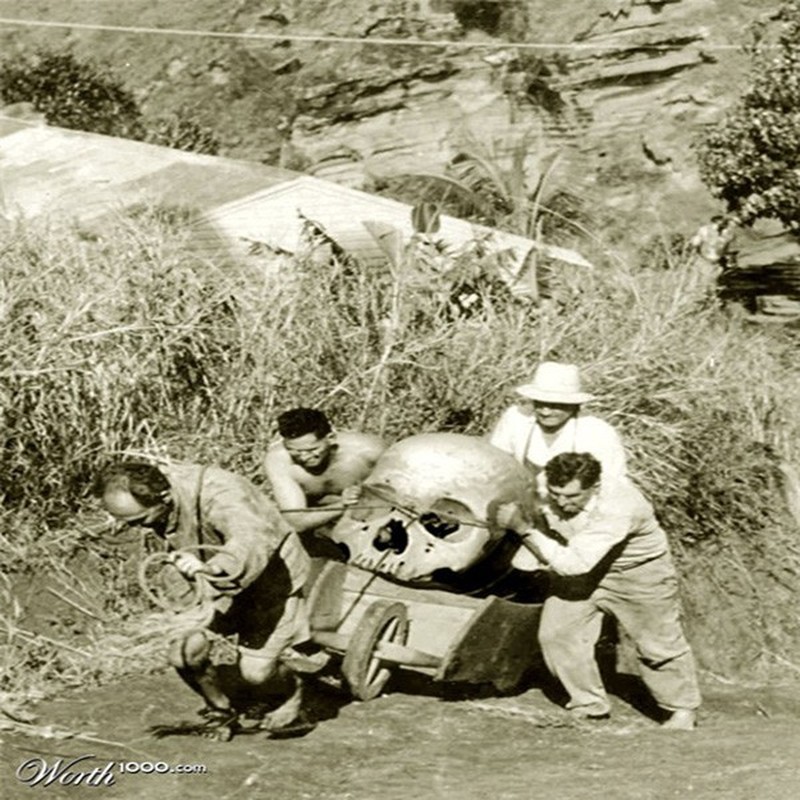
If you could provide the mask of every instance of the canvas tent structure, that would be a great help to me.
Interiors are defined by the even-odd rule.
[[[241,257],[268,254],[297,254],[308,242],[309,225],[337,248],[366,263],[385,261],[384,251],[369,230],[375,224],[398,230],[406,238],[413,234],[411,205],[281,168],[256,163],[187,152],[131,140],[46,126],[40,123],[3,116],[0,109],[0,223],[46,216],[73,219],[86,225],[143,204],[177,207],[191,212],[194,226],[193,245],[215,258],[221,251]],[[497,253],[507,277],[519,276],[533,253],[583,266],[591,266],[578,253],[444,215],[434,237],[444,248],[456,250],[478,237],[490,252]]]

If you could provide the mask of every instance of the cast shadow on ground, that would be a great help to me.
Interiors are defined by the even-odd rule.
[[[275,738],[292,738],[304,736],[321,723],[336,718],[340,710],[354,701],[340,670],[339,660],[335,659],[321,674],[306,677],[302,718],[298,723],[280,731],[269,734],[257,724],[260,717],[277,707],[291,690],[291,683],[278,681],[271,685],[267,693],[260,698],[240,697],[237,705],[246,710],[235,735],[263,734]],[[529,691],[538,691],[556,707],[564,708],[567,697],[559,682],[551,676],[539,652],[533,655],[530,665],[516,686],[502,691],[489,682],[477,684],[455,684],[436,681],[429,675],[409,669],[399,669],[393,672],[383,690],[383,694],[400,694],[435,698],[446,702],[518,696]],[[607,692],[646,717],[658,722],[664,721],[665,712],[654,703],[641,678],[618,667],[620,646],[613,622],[608,621],[596,649],[596,657]],[[207,735],[208,722],[196,718],[192,721],[185,720],[151,726],[150,732],[153,737]]]
[[[234,696],[234,702],[241,713],[235,731],[237,737],[259,734],[271,738],[297,738],[307,735],[321,723],[337,717],[340,709],[351,702],[352,698],[338,678],[325,676],[321,678],[312,677],[304,682],[304,700],[301,715],[297,722],[277,731],[268,731],[258,725],[261,718],[281,705],[291,690],[290,684],[279,680],[273,681],[268,690],[256,700],[242,696]],[[182,719],[173,722],[151,725],[147,731],[155,738],[163,738],[173,736],[200,736],[214,739],[215,724],[199,716],[192,720]]]
[[[418,695],[435,697],[448,702],[496,697],[509,697],[518,696],[529,691],[539,691],[556,707],[565,708],[568,697],[558,680],[551,675],[540,654],[536,653],[530,666],[515,687],[503,692],[490,683],[474,684],[442,684],[423,674],[407,671],[396,674],[387,686],[387,690]],[[656,722],[663,722],[668,714],[656,704],[640,677],[619,667],[619,640],[613,621],[609,619],[604,625],[602,636],[596,648],[596,657],[604,684],[609,694],[644,716]]]

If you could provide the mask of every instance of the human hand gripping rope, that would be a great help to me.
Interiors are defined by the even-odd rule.
[[[191,546],[168,552],[158,552],[148,555],[140,562],[137,575],[140,588],[146,597],[158,608],[174,615],[169,626],[175,633],[208,625],[219,606],[221,598],[228,597],[241,590],[240,580],[244,572],[244,564],[232,554],[219,545],[204,544]],[[407,515],[410,521],[418,520],[425,515],[411,504],[386,495],[376,487],[363,487],[373,496],[383,503]],[[474,519],[462,519],[456,514],[440,512],[436,515],[444,522],[486,528],[493,527],[492,523]],[[223,551],[232,564],[223,574],[221,568],[198,557],[197,553],[214,553]],[[386,506],[367,503],[349,502],[341,505],[341,510],[383,510]],[[284,514],[307,512],[307,508],[281,510]],[[506,523],[498,518],[493,524]],[[347,497],[352,501],[357,497]]]
[[[137,574],[139,586],[147,598],[167,615],[161,615],[160,623],[157,627],[160,634],[176,636],[200,628],[207,628],[221,604],[221,600],[241,590],[240,580],[244,572],[244,565],[240,559],[225,550],[232,568],[224,573],[217,566],[201,560],[196,553],[225,551],[220,545],[196,545],[169,552],[158,552],[150,554],[140,562]],[[206,631],[219,651],[221,644],[226,652],[222,656],[223,660],[230,661],[236,657],[235,647],[220,635]]]

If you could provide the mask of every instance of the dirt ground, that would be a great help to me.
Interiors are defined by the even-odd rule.
[[[448,698],[439,688],[415,679],[397,682],[390,693],[370,702],[352,702],[328,687],[317,687],[308,694],[318,727],[300,738],[268,739],[263,732],[238,736],[226,744],[186,735],[154,736],[153,729],[194,720],[198,702],[171,673],[68,696],[40,705],[38,724],[55,733],[66,730],[86,737],[58,739],[0,730],[1,799],[41,796],[53,798],[190,798],[222,800],[262,797],[272,800],[403,800],[407,798],[519,800],[544,796],[555,800],[701,798],[732,800],[786,800],[800,796],[800,686],[748,688],[705,679],[705,703],[697,732],[662,732],[653,720],[636,708],[641,697],[635,682],[622,676],[610,721],[576,724],[538,687],[515,696]],[[29,759],[44,759],[49,766],[85,755],[94,756],[79,765],[85,772],[114,762],[113,785],[63,786],[56,782],[27,787],[14,774]],[[118,762],[162,762],[171,771],[182,765],[201,765],[202,773],[120,774]]]

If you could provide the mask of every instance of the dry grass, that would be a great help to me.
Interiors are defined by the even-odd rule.
[[[126,666],[98,656],[116,624],[143,611],[129,564],[137,554],[104,540],[98,522],[84,523],[93,476],[107,458],[123,452],[168,453],[171,458],[215,462],[261,479],[259,465],[277,411],[301,403],[326,408],[341,427],[358,426],[393,438],[448,427],[457,416],[464,431],[483,434],[510,399],[509,388],[529,377],[536,362],[545,357],[578,362],[599,397],[595,409],[620,427],[629,445],[632,473],[653,498],[681,560],[691,630],[705,666],[727,674],[744,672],[781,658],[796,661],[800,558],[782,495],[779,463],[798,463],[800,380],[795,364],[798,335],[788,330],[757,329],[721,309],[694,284],[685,264],[651,271],[610,260],[591,273],[569,268],[557,273],[552,298],[537,309],[491,285],[474,257],[435,264],[409,252],[393,271],[298,262],[292,282],[278,282],[248,264],[208,264],[191,253],[189,237],[163,212],[112,223],[100,238],[65,228],[30,228],[8,233],[2,243],[5,268],[0,285],[0,426],[5,433],[0,475],[5,511],[0,521],[0,566],[14,575],[44,570],[81,576],[82,564],[96,565],[96,575],[69,600],[97,611],[103,622],[89,619],[82,641],[32,639],[19,631],[3,645],[6,688],[26,692],[56,683],[106,679]],[[19,627],[14,583],[6,585],[2,616],[7,629]],[[79,611],[62,599],[59,613]],[[145,647],[136,653],[155,664]]]

